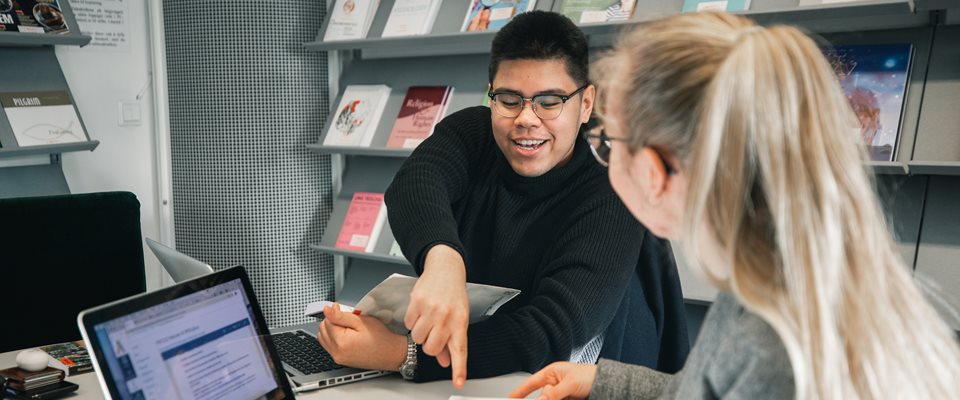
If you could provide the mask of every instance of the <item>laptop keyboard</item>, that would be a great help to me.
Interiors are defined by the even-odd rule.
[[[335,363],[330,355],[319,343],[316,338],[303,331],[292,331],[279,333],[271,335],[276,346],[281,360],[306,375],[335,370],[344,368]]]

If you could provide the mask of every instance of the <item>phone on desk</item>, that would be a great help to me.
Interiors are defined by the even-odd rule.
[[[37,400],[46,399],[53,399],[62,397],[77,390],[79,386],[73,383],[65,381],[60,381],[58,383],[25,391],[21,391],[11,388],[5,386],[2,398],[19,399],[33,399]]]

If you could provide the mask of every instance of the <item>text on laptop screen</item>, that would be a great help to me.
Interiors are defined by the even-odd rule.
[[[94,330],[102,346],[105,359],[122,399],[247,399],[270,398],[279,392],[265,343],[258,336],[254,325],[256,320],[241,281],[237,279],[118,318],[94,326]]]

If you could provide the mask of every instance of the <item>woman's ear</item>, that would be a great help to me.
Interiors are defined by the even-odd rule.
[[[632,168],[635,172],[631,174],[638,180],[638,184],[643,188],[645,198],[643,199],[648,205],[655,206],[660,204],[667,193],[668,181],[669,175],[665,167],[664,162],[665,162],[657,151],[650,147],[643,147],[634,154]]]

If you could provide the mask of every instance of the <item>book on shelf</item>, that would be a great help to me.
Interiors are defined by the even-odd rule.
[[[799,0],[799,5],[800,7],[820,5],[827,4],[852,3],[857,2],[870,1],[868,0]]]
[[[635,9],[637,0],[565,0],[562,3],[559,13],[565,15],[577,24],[598,23],[627,20],[631,17]]]
[[[0,31],[7,31],[27,33],[34,33],[65,34],[69,32],[65,17],[62,12],[59,0],[0,0]]]
[[[93,371],[93,366],[84,342],[80,340],[45,346],[39,348],[50,355],[49,366],[64,371],[67,376],[71,376],[88,372]]]
[[[345,146],[366,147],[370,145],[375,135],[377,126],[382,117],[391,89],[385,85],[349,85],[345,90],[337,107],[323,143],[326,146]]]
[[[723,11],[730,12],[745,11],[749,9],[750,5],[750,0],[684,0],[681,12],[686,13],[691,12],[714,11]]]
[[[825,55],[836,73],[846,96],[860,123],[859,134],[867,147],[871,161],[893,161],[899,138],[913,49],[911,44],[880,44],[878,45],[861,45],[839,46],[826,50]]]
[[[429,34],[432,28],[441,5],[441,0],[396,0],[394,3],[382,33],[380,37],[393,37],[419,35]]]
[[[0,102],[19,146],[24,147],[87,141],[87,137],[78,115],[67,91],[51,91],[49,92],[16,92],[0,93]]]
[[[351,40],[364,39],[367,35],[379,5],[379,0],[336,0],[323,39],[325,41]]]
[[[460,31],[469,32],[496,31],[508,23],[515,15],[535,9],[536,0],[471,0],[464,20]]]
[[[414,148],[433,133],[434,126],[444,117],[454,90],[453,86],[413,86],[408,89],[393,127],[389,138],[386,147],[391,148]]]
[[[340,305],[340,311],[351,312],[358,310],[364,314],[377,318],[395,333],[403,335],[407,334],[409,330],[405,328],[403,319],[410,300],[410,295],[418,278],[394,273],[386,278],[362,297],[355,307]],[[469,308],[469,323],[472,324],[483,320],[494,314],[501,306],[520,294],[520,290],[509,288],[467,282],[466,286]],[[324,307],[333,304],[328,301],[318,301],[307,304],[304,311],[304,316],[319,316],[322,312]]]
[[[383,193],[356,192],[353,196],[335,243],[336,248],[368,253],[373,252],[375,245],[386,220],[387,212]]]

